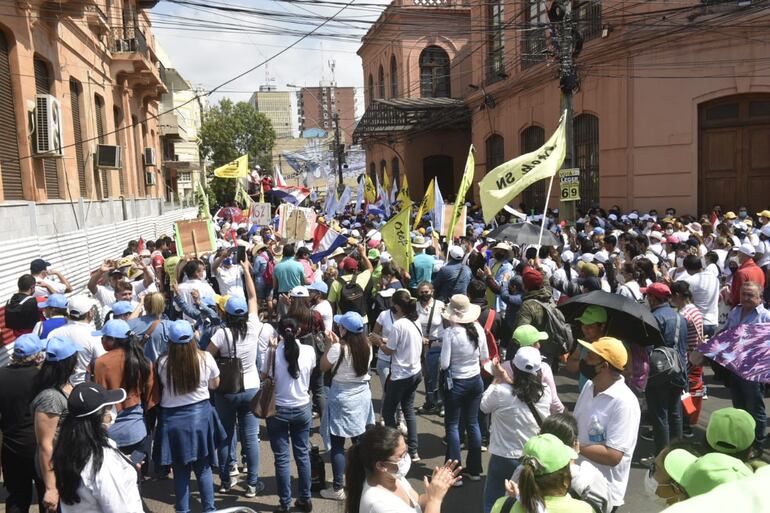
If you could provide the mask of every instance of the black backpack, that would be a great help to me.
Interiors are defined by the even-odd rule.
[[[683,378],[683,370],[680,361],[678,348],[679,336],[679,331],[681,323],[681,316],[677,314],[674,343],[674,347],[662,346],[655,347],[651,352],[649,356],[649,374],[647,382],[648,387],[670,386],[677,387],[684,387]]]
[[[349,282],[341,278],[337,278],[341,286],[338,302],[338,312],[342,314],[353,311],[365,317],[367,310],[366,292],[356,281],[358,274],[355,274]]]
[[[34,296],[23,296],[15,293],[7,303],[5,309],[5,327],[9,329],[20,330],[32,329],[40,319],[37,300]]]
[[[574,343],[572,329],[565,319],[562,312],[550,304],[541,303],[544,312],[542,330],[548,334],[548,339],[541,342],[542,346],[542,353],[547,356],[554,357],[562,356],[570,351]]]

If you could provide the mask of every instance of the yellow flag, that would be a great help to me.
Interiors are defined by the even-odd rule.
[[[383,171],[383,183],[384,189],[386,194],[390,195],[392,188],[392,181],[388,173],[386,168],[384,168]]]
[[[475,168],[474,147],[471,145],[467,159],[463,176],[460,185],[454,207],[452,216],[449,222],[447,233],[449,238],[451,239],[454,232],[454,227],[462,212],[463,207],[465,203],[465,196],[473,181],[475,173]]]
[[[402,204],[406,204],[407,202],[411,202],[411,200],[409,191],[409,187],[407,178],[406,173],[402,173],[402,179],[401,188],[396,199],[402,202]]]
[[[531,185],[540,180],[553,177],[561,167],[566,154],[566,112],[561,118],[558,128],[547,142],[539,149],[515,158],[490,171],[479,184],[480,190],[480,198],[485,222],[489,223],[499,211],[505,207],[512,199]]]
[[[413,259],[413,252],[410,234],[409,224],[411,209],[411,201],[402,210],[388,221],[381,229],[382,239],[391,255],[394,261],[400,269],[408,269]]]
[[[214,176],[221,178],[237,178],[249,176],[248,163],[248,155],[245,155],[229,163],[214,170]]]
[[[435,200],[435,179],[430,182],[427,190],[425,195],[420,204],[414,224],[412,229],[416,229],[425,214],[433,208]]]
[[[372,204],[376,202],[377,198],[377,192],[374,184],[371,179],[369,175],[365,175],[365,180],[364,184],[365,188],[365,198],[367,203]]]

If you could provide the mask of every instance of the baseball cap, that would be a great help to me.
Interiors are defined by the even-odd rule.
[[[121,388],[109,390],[97,383],[86,381],[75,386],[69,396],[67,402],[67,406],[68,414],[80,418],[86,417],[98,412],[106,406],[122,403],[126,397],[126,391]]]
[[[523,451],[524,456],[530,457],[536,460],[540,466],[535,474],[540,475],[553,473],[567,466],[573,459],[577,459],[578,455],[575,450],[567,446],[553,434],[547,433],[545,434],[537,435],[529,439],[524,446]]]
[[[364,328],[363,319],[359,313],[350,311],[342,315],[335,315],[333,318],[334,322],[345,328],[345,329],[354,333],[362,333]]]
[[[660,241],[664,238],[662,233],[658,231],[652,231],[649,235],[649,239],[654,240],[652,239]]]
[[[580,259],[581,262],[586,263],[590,263],[594,261],[595,257],[593,253],[586,252],[586,253],[581,254]]]
[[[755,250],[754,246],[750,243],[748,242],[744,242],[744,243],[737,247],[736,249],[738,252],[750,257],[753,257],[755,254]]]
[[[308,289],[304,286],[296,286],[292,288],[289,294],[291,298],[308,298],[309,294]]]
[[[41,352],[44,348],[45,344],[43,340],[39,338],[36,334],[28,333],[20,336],[14,341],[13,356],[16,359],[23,359]]]
[[[92,335],[101,337],[103,336],[120,339],[129,338],[132,330],[126,321],[118,319],[113,319],[106,322],[100,331],[96,331],[92,332]]]
[[[38,308],[67,308],[68,300],[66,296],[62,294],[52,294],[48,296],[46,301],[38,304]]]
[[[622,371],[626,366],[628,359],[628,353],[625,347],[621,341],[612,337],[602,337],[592,343],[581,340],[577,340],[581,345],[593,353],[599,356],[606,361],[617,370]]]
[[[587,325],[601,323],[606,323],[608,318],[606,309],[602,307],[594,305],[589,305],[576,320],[582,324]]]
[[[69,299],[67,307],[67,312],[70,314],[78,317],[87,314],[93,307],[95,303],[91,298],[85,295],[78,295]]]
[[[521,348],[531,346],[540,341],[546,340],[549,335],[545,332],[538,331],[533,325],[520,325],[513,333],[513,337],[519,344]]]
[[[720,453],[710,453],[698,458],[684,449],[674,449],[666,457],[664,463],[665,469],[671,478],[682,486],[690,497],[704,494],[722,484],[751,476],[752,472],[743,462],[731,456]]]
[[[727,454],[733,454],[743,451],[748,448],[754,443],[756,422],[752,416],[745,410],[729,407],[714,411],[710,417],[706,432],[706,438],[710,446],[716,451]]]
[[[737,217],[737,215],[732,211],[728,211],[724,216],[724,218],[729,220],[736,219]]]
[[[599,252],[594,255],[594,260],[599,263],[604,264],[608,261],[608,255],[603,252]],[[588,265],[596,265],[594,264],[585,264]]]
[[[516,353],[513,359],[513,365],[519,370],[532,374],[536,374],[540,371],[542,359],[540,352],[538,349],[531,346],[526,346],[520,348]]]
[[[561,259],[563,262],[567,262],[571,263],[573,262],[575,257],[573,252],[570,250],[564,250],[561,255]]]
[[[209,307],[214,307],[217,305],[216,301],[216,297],[213,295],[207,295],[209,296],[204,296],[201,298],[201,302],[205,305]]]
[[[235,296],[231,296],[226,301],[224,310],[227,314],[235,316],[245,316],[248,312],[248,305],[245,299],[241,297]]]
[[[170,342],[178,344],[187,344],[193,340],[193,329],[189,322],[182,320],[178,320],[171,323],[168,330]]]
[[[43,259],[33,259],[30,264],[30,274],[37,274],[47,269],[51,264]]]
[[[770,211],[768,210],[764,210],[762,211],[757,213],[756,215],[759,217],[764,217],[770,219]]]
[[[382,264],[388,263],[392,262],[392,256],[387,252],[382,252],[380,255],[379,263]]]
[[[649,286],[640,289],[643,294],[651,295],[658,298],[663,299],[668,299],[671,295],[671,291],[668,285],[663,283],[657,282]]]
[[[357,271],[359,266],[358,265],[358,261],[355,259],[351,257],[346,257],[342,262],[340,266],[342,269],[350,271]]]
[[[83,348],[78,344],[68,338],[62,337],[53,337],[48,339],[48,342],[45,349],[46,355],[46,361],[53,362],[58,362],[67,359],[77,352],[83,351]]]
[[[127,314],[133,312],[134,306],[128,301],[120,301],[113,304],[111,308],[113,314],[118,316]]]
[[[367,254],[367,258],[370,260],[378,260],[380,257],[380,253],[378,249],[374,248],[370,249]]]
[[[544,280],[543,274],[535,268],[531,267],[527,267],[522,274],[522,278],[524,286],[526,290],[530,290],[537,289],[543,286]]]
[[[578,270],[583,272],[587,277],[598,277],[600,272],[599,268],[596,264],[592,263],[587,263],[583,261],[578,263]]]
[[[315,282],[307,287],[308,291],[312,290],[315,291],[319,292],[323,294],[327,294],[328,292],[328,286],[325,282],[321,281],[317,281],[319,282]]]
[[[449,257],[454,260],[461,260],[464,256],[464,250],[459,246],[453,246],[449,248]]]

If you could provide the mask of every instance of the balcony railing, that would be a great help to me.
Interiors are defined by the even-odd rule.
[[[141,53],[144,57],[149,57],[148,47],[146,38],[140,29],[132,28],[122,28],[118,27],[113,29],[112,33],[113,39],[113,51],[119,53]]]

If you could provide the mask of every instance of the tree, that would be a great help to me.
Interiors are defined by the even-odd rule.
[[[263,114],[258,112],[255,107],[245,102],[234,103],[230,98],[223,98],[219,104],[210,108],[204,115],[201,126],[201,149],[202,157],[213,162],[208,171],[209,186],[218,204],[224,205],[233,201],[235,193],[236,180],[213,177],[213,170],[245,154],[249,155],[250,167],[258,165],[269,170],[271,163],[271,152],[276,136],[269,119]]]

